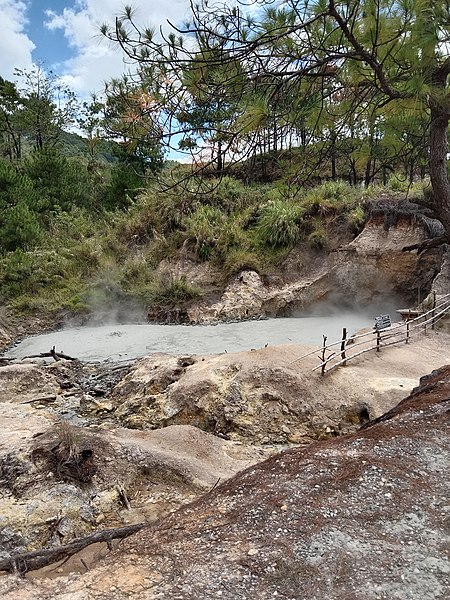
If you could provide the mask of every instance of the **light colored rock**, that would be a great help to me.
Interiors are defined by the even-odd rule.
[[[0,592],[5,600],[122,600],[172,600],[184,598],[235,600],[240,597],[256,600],[307,598],[311,600],[341,600],[348,598],[374,600],[383,598],[441,600],[447,597],[449,568],[447,515],[449,446],[448,425],[448,400],[450,389],[450,365],[423,379],[422,386],[381,419],[356,434],[283,452],[246,470],[194,503],[122,541],[114,551],[80,573],[81,555],[69,565],[63,564],[57,578],[43,579],[43,573],[29,574],[29,581],[11,576],[0,578]]]
[[[401,248],[423,241],[424,237],[423,227],[417,223],[401,220],[396,226],[385,230],[379,222],[369,221],[362,232],[352,242],[338,249],[335,255],[335,262],[332,271],[333,286],[338,290],[346,287],[348,296],[358,305],[369,304],[378,298],[385,298],[391,295],[401,297],[410,294],[412,300],[416,300],[418,287],[426,287],[426,282],[430,285],[440,265],[438,257],[431,255],[419,256],[413,252],[403,252]]]
[[[288,315],[294,312],[313,308],[322,303],[330,302],[355,307],[364,307],[380,299],[395,297],[413,301],[417,298],[418,290],[430,286],[440,267],[439,254],[418,256],[415,252],[402,252],[403,247],[422,242],[425,238],[422,224],[401,219],[396,226],[385,230],[382,223],[372,220],[367,223],[363,231],[353,240],[331,251],[314,252],[301,246],[293,249],[280,269],[280,277],[271,276],[269,283],[265,283],[257,273],[252,271],[243,271],[230,282],[219,300],[209,304],[201,303],[186,309],[187,321],[202,323]]]
[[[50,371],[42,369],[41,366],[25,363],[18,363],[2,366],[0,366],[0,402],[22,402],[36,398],[45,395],[59,393],[60,387],[54,374]]]
[[[208,357],[197,357],[194,364],[180,368],[176,357],[157,355],[139,360],[129,373],[115,388],[110,399],[116,408],[115,415],[126,426],[146,429],[178,424],[189,424],[214,433],[250,443],[297,443],[354,430],[369,418],[374,418],[387,410],[417,383],[424,369],[431,370],[443,363],[442,339],[437,334],[421,339],[408,346],[387,349],[379,354],[366,355],[325,377],[311,371],[318,361],[314,353],[299,361],[295,359],[306,354],[310,348],[295,346],[270,347],[254,351]],[[423,358],[417,362],[417,351]]]
[[[437,298],[444,296],[450,293],[450,250],[447,246],[447,249],[444,254],[441,269],[439,273],[433,282],[432,290],[436,295]]]
[[[132,522],[152,521],[193,500],[218,482],[227,479],[240,470],[266,457],[269,452],[256,448],[248,448],[216,437],[189,426],[168,427],[159,431],[134,431],[119,429],[69,426],[76,457],[82,449],[93,449],[97,472],[89,484],[76,479],[61,480],[54,468],[54,452],[64,439],[60,425],[52,425],[56,416],[45,410],[37,412],[32,406],[5,402],[0,405],[0,418],[2,425],[0,432],[0,545],[3,558],[15,552],[66,543],[75,537],[86,534],[102,526],[118,526]],[[125,507],[127,501],[130,509]]]

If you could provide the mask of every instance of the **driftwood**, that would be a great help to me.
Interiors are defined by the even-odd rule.
[[[21,404],[30,404],[36,402],[52,402],[56,401],[57,396],[54,394],[50,394],[52,395],[48,395],[34,398],[30,400],[25,400],[20,403]]]
[[[139,531],[147,526],[146,522],[132,525],[100,531],[85,537],[76,539],[71,543],[53,548],[33,551],[14,555],[9,558],[0,560],[0,571],[23,575],[30,571],[38,569],[68,558],[92,544],[102,542],[106,542],[111,550],[112,548],[111,543],[113,539],[123,539]]]
[[[67,355],[61,352],[56,352],[55,347],[54,345],[51,350],[48,352],[41,353],[34,355],[29,355],[24,357],[25,359],[36,358],[46,358],[50,357],[54,358],[55,361],[58,361],[62,359],[73,361],[78,360],[78,359]]]

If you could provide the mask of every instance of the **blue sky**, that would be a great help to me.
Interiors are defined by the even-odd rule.
[[[51,70],[60,76],[81,98],[88,97],[91,92],[101,93],[105,81],[120,75],[124,71],[124,67],[121,53],[99,35],[99,25],[104,22],[113,22],[115,16],[129,0],[0,0],[0,21],[2,25],[2,33],[0,37],[0,77],[14,81],[14,68],[29,69],[35,64],[41,62],[46,70]],[[182,22],[188,14],[189,0],[131,0],[131,5],[135,8],[138,22],[142,24],[158,27],[169,19],[173,22]]]
[[[50,10],[56,13],[60,10],[62,4],[72,9],[76,3],[62,3],[57,0],[47,0],[43,1],[32,1],[28,3],[29,7],[27,13],[28,22],[23,29],[36,46],[32,52],[32,60],[54,68],[63,68],[64,62],[71,58],[73,51],[68,44],[63,29],[57,29],[49,30],[46,24],[48,21],[48,15],[46,11]]]

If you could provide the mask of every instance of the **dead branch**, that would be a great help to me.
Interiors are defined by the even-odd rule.
[[[25,400],[20,403],[21,404],[30,404],[36,402],[52,402],[56,401],[57,396],[54,394],[50,394],[52,395],[48,395],[34,398],[29,400]]]
[[[120,500],[125,507],[126,509],[130,510],[131,506],[125,489],[123,485],[118,484],[116,487],[119,497]]]
[[[63,559],[71,556],[82,550],[92,544],[102,542],[107,542],[109,547],[113,539],[123,539],[139,531],[148,525],[145,523],[140,523],[132,525],[105,530],[97,532],[85,537],[76,539],[71,543],[54,548],[38,550],[20,554],[13,555],[6,559],[0,560],[0,571],[23,575],[30,571],[42,568]]]
[[[61,352],[56,352],[55,347],[54,345],[51,350],[48,352],[41,353],[34,355],[29,355],[24,357],[24,359],[37,358],[45,358],[52,357],[56,361],[63,359],[71,361],[79,360],[78,359],[67,355]]]

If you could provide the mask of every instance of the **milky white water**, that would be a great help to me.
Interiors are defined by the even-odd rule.
[[[69,328],[51,333],[34,336],[24,340],[9,351],[6,355],[17,358],[47,352],[54,346],[57,352],[62,352],[85,361],[122,360],[132,359],[158,352],[174,354],[211,354],[242,351],[280,344],[299,344],[322,345],[323,335],[328,337],[328,343],[341,340],[342,328],[346,327],[349,335],[364,327],[371,327],[374,323],[372,316],[350,313],[324,317],[296,317],[194,326],[146,324],[112,324],[90,327]]]

